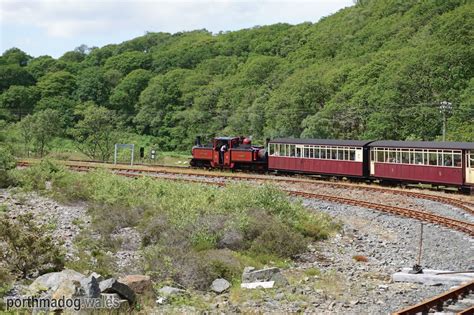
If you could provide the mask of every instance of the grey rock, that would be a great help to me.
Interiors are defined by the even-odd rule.
[[[82,274],[73,270],[66,269],[60,272],[54,272],[45,274],[37,278],[29,287],[29,292],[31,295],[35,295],[43,291],[55,291],[59,287],[62,282],[69,281],[81,281],[85,276]]]
[[[219,293],[221,293],[229,289],[231,285],[227,280],[220,278],[215,280],[214,280],[211,286],[211,290],[214,292]]]
[[[131,304],[135,303],[136,297],[136,296],[133,290],[131,289],[126,285],[120,282],[113,278],[105,280],[104,280],[99,283],[99,286],[102,293],[116,293],[126,300]]]

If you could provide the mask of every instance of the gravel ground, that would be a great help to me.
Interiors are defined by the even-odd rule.
[[[31,213],[36,221],[39,225],[46,225],[51,228],[51,233],[54,239],[63,241],[63,245],[66,250],[66,254],[69,258],[73,256],[75,252],[74,247],[72,243],[74,238],[80,233],[80,224],[90,224],[90,218],[86,212],[86,206],[83,202],[72,205],[63,205],[58,203],[51,199],[43,197],[33,192],[29,193],[12,193],[12,190],[0,189],[0,204],[5,204],[8,208],[8,215],[12,218],[22,214]]]
[[[419,221],[399,217],[357,207],[304,199],[304,203],[310,210],[326,212],[344,224],[343,231],[328,240],[314,243],[308,248],[308,252],[300,256],[290,268],[284,269],[283,274],[291,281],[287,287],[265,290],[244,290],[240,299],[235,297],[236,293],[217,295],[206,293],[197,293],[209,303],[209,310],[223,312],[298,312],[364,314],[387,314],[443,292],[450,288],[443,286],[427,286],[416,284],[391,282],[391,274],[403,268],[412,266],[417,260],[420,225]],[[64,205],[34,193],[22,194],[14,194],[10,191],[0,189],[0,204],[6,204],[12,217],[25,212],[32,212],[39,223],[51,225],[53,236],[64,241],[69,256],[74,254],[72,241],[79,232],[78,221],[87,226],[90,222],[85,204]],[[474,267],[474,239],[464,234],[431,224],[425,224],[422,257],[422,265],[426,268],[449,270],[465,270]],[[126,228],[118,231],[114,236],[121,240],[121,248],[114,256],[120,269],[128,269],[138,262],[139,234],[132,229]],[[446,215],[459,215],[459,211],[453,207],[426,200],[414,200],[421,206]],[[359,262],[354,259],[356,255],[367,257],[368,262]],[[191,307],[184,307],[181,311],[193,311]],[[157,308],[157,312],[166,311],[166,308]],[[407,197],[397,196],[401,201]]]
[[[304,204],[310,208],[322,210],[345,223],[343,233],[326,242],[318,243],[315,251],[319,255],[306,257],[307,262],[300,265],[301,269],[314,266],[323,270],[331,270],[335,268],[340,273],[352,292],[350,299],[360,302],[350,307],[350,313],[388,313],[404,307],[421,301],[426,298],[439,294],[450,288],[443,286],[436,287],[414,284],[390,283],[390,275],[404,267],[410,267],[417,261],[420,227],[420,223],[416,220],[389,215],[357,207],[336,204],[305,199]],[[424,268],[448,270],[466,270],[474,267],[474,239],[462,233],[450,230],[430,224],[425,224],[424,228],[422,257],[421,262]],[[368,263],[355,263],[352,257],[356,255],[362,255],[368,258]],[[323,256],[323,262],[312,259]],[[344,305],[335,304],[342,310]]]

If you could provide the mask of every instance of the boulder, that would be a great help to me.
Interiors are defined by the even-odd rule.
[[[56,290],[51,294],[51,298],[56,300],[60,300],[64,297],[66,299],[70,299],[74,297],[78,297],[82,296],[81,287],[81,285],[79,281],[69,280],[69,279],[60,283]]]
[[[211,286],[211,290],[219,294],[229,289],[231,285],[227,280],[220,278],[215,280],[214,280]]]
[[[242,275],[242,283],[265,282],[273,281],[275,285],[279,286],[283,286],[288,284],[287,279],[281,274],[280,269],[275,267],[256,270],[252,267],[246,267]]]
[[[38,277],[34,281],[29,287],[29,293],[32,295],[36,295],[43,291],[56,291],[59,287],[62,282],[69,281],[81,281],[85,276],[82,274],[73,270],[67,269],[60,272],[56,272],[48,273]]]
[[[120,282],[113,278],[109,278],[111,279],[104,280],[99,283],[99,286],[101,293],[116,293],[121,297],[125,299],[131,304],[135,303],[136,297],[134,291],[126,285]]]
[[[130,288],[137,294],[142,294],[153,291],[153,284],[149,276],[141,275],[127,275],[127,276],[120,278],[118,281],[126,285]]]
[[[166,296],[164,297],[170,296],[184,294],[185,292],[185,290],[168,286],[164,286],[158,291],[161,296]]]

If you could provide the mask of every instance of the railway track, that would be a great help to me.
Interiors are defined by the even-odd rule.
[[[341,183],[333,183],[308,179],[281,177],[261,175],[259,176],[240,173],[221,174],[217,174],[209,172],[205,172],[185,167],[171,166],[156,166],[152,167],[143,165],[136,167],[131,167],[127,165],[116,165],[108,163],[102,163],[78,161],[66,161],[65,165],[78,169],[83,168],[89,169],[90,168],[104,167],[115,170],[131,171],[141,173],[148,173],[197,176],[211,178],[219,178],[226,179],[230,178],[238,180],[257,181],[277,182],[281,183],[298,184],[321,185],[329,187],[349,189],[356,189],[364,191],[369,191],[386,193],[434,201],[454,206],[474,216],[474,203],[450,197],[412,191],[379,187],[371,187],[364,185],[360,185]],[[32,163],[28,161],[21,161],[17,164],[21,166],[26,166]]]
[[[300,191],[288,190],[283,190],[290,195],[313,199],[321,200],[371,209],[387,213],[394,214],[427,222],[440,225],[452,229],[474,236],[474,224],[418,210],[409,209],[393,206],[330,195],[312,193]],[[165,171],[158,171],[154,170],[129,168],[121,166],[114,166],[109,168],[119,175],[130,177],[137,177],[146,176],[146,174],[155,174],[159,173],[164,175],[158,178],[178,181],[193,182],[209,184],[214,185],[225,186],[226,182],[204,182],[198,179],[178,177],[175,177],[176,174],[187,175],[197,175],[193,174],[180,173]],[[78,171],[88,171],[97,168],[97,166],[85,165],[71,165],[66,164],[71,170]],[[210,178],[223,177],[215,174],[208,174],[204,175],[198,174],[199,177],[205,176]],[[254,177],[245,176],[243,180],[255,180]],[[240,179],[240,177],[223,176],[227,178]],[[26,167],[31,164],[23,163],[19,165]]]
[[[393,315],[400,315],[425,314],[438,312],[442,312],[442,314],[457,314],[461,315],[474,314],[474,281],[473,281],[450,290],[442,294],[429,299],[417,304],[393,313]]]

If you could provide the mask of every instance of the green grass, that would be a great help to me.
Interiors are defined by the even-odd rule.
[[[223,187],[173,182],[146,177],[135,179],[117,176],[105,170],[99,170],[89,173],[74,173],[47,160],[28,169],[11,171],[12,177],[24,190],[38,190],[64,202],[85,201],[89,203],[89,213],[92,219],[91,231],[83,231],[84,235],[91,232],[99,234],[101,238],[95,242],[85,239],[81,241],[84,250],[91,252],[90,257],[85,255],[75,264],[77,268],[102,267],[87,263],[91,261],[109,263],[109,259],[99,253],[116,250],[118,245],[109,236],[120,228],[133,227],[141,234],[145,260],[144,269],[157,280],[172,279],[187,287],[206,288],[216,277],[225,277],[232,281],[240,276],[242,268],[250,264],[258,267],[266,264],[283,267],[288,266],[293,256],[304,251],[309,241],[326,238],[340,227],[326,215],[311,213],[304,208],[301,202],[292,200],[276,187],[268,185],[252,186],[239,184]],[[46,190],[45,181],[51,181],[51,190]],[[105,265],[104,270],[114,269]]]

